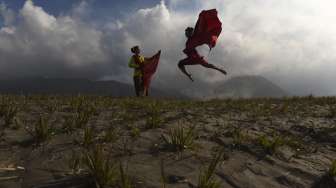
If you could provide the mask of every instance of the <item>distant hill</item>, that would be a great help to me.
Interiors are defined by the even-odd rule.
[[[49,94],[72,95],[82,94],[87,95],[100,95],[117,97],[130,96],[134,96],[134,89],[132,84],[123,83],[116,81],[94,81],[87,79],[50,78],[36,77],[34,78],[0,80],[0,93],[5,94]],[[189,85],[190,86],[179,91],[172,89],[165,89],[158,86],[155,88],[151,88],[150,95],[156,97],[187,98],[200,98],[204,99],[215,98],[244,98],[267,97],[279,97],[288,96],[288,93],[276,85],[265,78],[260,76],[238,76],[240,77],[235,77],[223,82],[219,82],[211,84],[199,81]]]
[[[203,99],[220,98],[248,98],[271,97],[279,97],[288,96],[289,94],[284,90],[275,84],[265,78],[261,76],[240,76],[234,77],[228,80],[220,82],[210,83],[199,81],[194,82],[187,87],[182,90],[183,94],[193,98]]]
[[[245,98],[268,97],[282,97],[290,95],[281,88],[275,84],[265,78],[261,76],[240,76],[238,77],[234,77],[228,80],[223,83],[216,83],[214,86],[213,94],[215,97],[222,98],[230,97],[237,98]]]
[[[56,78],[46,78],[38,77],[36,78],[15,79],[5,80],[0,80],[0,93],[7,94],[50,94],[73,95],[81,94],[90,95],[101,95],[118,97],[125,96],[134,96],[134,90],[133,85],[119,82],[115,81],[93,81],[86,79],[78,79]],[[150,96],[163,97],[185,98],[185,96],[181,94],[174,91],[163,91],[159,89],[153,88],[150,91]]]

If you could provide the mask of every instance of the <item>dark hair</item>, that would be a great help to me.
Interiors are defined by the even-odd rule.
[[[195,29],[191,27],[187,27],[185,30],[185,32],[191,32],[191,34],[194,30]]]
[[[131,48],[131,52],[134,53],[135,53],[136,49],[139,49],[139,46],[135,46]]]

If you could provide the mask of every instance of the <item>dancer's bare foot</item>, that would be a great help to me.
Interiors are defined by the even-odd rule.
[[[223,73],[225,75],[227,75],[227,72],[223,69],[219,69],[219,71]]]
[[[187,74],[188,78],[193,82],[194,81],[191,74]]]

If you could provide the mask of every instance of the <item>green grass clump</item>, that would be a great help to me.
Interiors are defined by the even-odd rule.
[[[130,188],[134,187],[132,183],[131,178],[126,174],[123,166],[121,162],[120,161],[119,170],[119,187],[122,188]]]
[[[239,147],[243,145],[243,144],[247,139],[247,135],[245,134],[244,133],[240,128],[235,128],[232,133],[233,143],[235,147]]]
[[[222,160],[225,152],[221,151],[215,154],[208,167],[204,169],[201,170],[198,180],[198,183],[197,188],[218,188],[220,187],[220,183],[217,181],[216,181],[214,177],[215,171],[218,165]]]
[[[73,97],[69,102],[70,106],[72,110],[72,111],[77,112],[79,112],[83,110],[84,108],[85,110],[85,107],[88,101],[86,98],[87,97],[81,96],[75,96],[77,97]]]
[[[286,144],[283,138],[279,136],[275,136],[271,138],[269,138],[265,136],[262,136],[258,139],[261,146],[262,146],[266,153],[272,155],[276,152],[278,148]]]
[[[80,155],[78,155],[78,153],[74,151],[73,150],[71,156],[68,161],[68,166],[70,169],[71,170],[71,174],[78,174],[80,170],[81,162],[82,160]]]
[[[50,113],[53,113],[59,109],[59,105],[57,100],[55,99],[50,99],[52,100],[48,100],[48,101],[45,105],[46,110]]]
[[[8,102],[6,102],[0,105],[0,117],[4,119],[5,125],[5,127],[9,127],[13,122],[16,115],[17,115],[19,109],[14,103]]]
[[[73,133],[76,129],[73,117],[66,117],[65,116],[64,121],[62,128],[63,131],[68,134],[73,134]]]
[[[154,129],[160,127],[162,123],[163,122],[161,117],[160,110],[161,106],[159,104],[155,103],[151,103],[148,107],[146,122],[147,128],[152,129]]]
[[[134,126],[131,128],[131,133],[130,133],[132,138],[136,138],[140,137],[140,135],[141,133],[139,128]]]
[[[84,155],[83,164],[88,168],[89,172],[89,173],[93,178],[96,184],[96,188],[101,188],[112,187],[115,185],[118,178],[118,172],[113,164],[109,158],[105,153],[104,155],[104,150],[102,146],[98,145],[95,146],[95,147],[90,150],[92,151],[87,151]]]
[[[84,130],[84,132],[82,144],[85,148],[90,148],[88,147],[94,143],[94,141],[95,137],[93,128],[87,127]]]
[[[304,142],[298,137],[288,137],[286,138],[285,139],[285,144],[291,148],[297,151],[298,153],[299,151],[304,152],[306,150]]]
[[[47,141],[51,138],[52,134],[52,128],[50,127],[47,119],[41,116],[38,121],[39,122],[35,123],[33,131],[28,131],[29,135],[30,133],[36,143],[39,144],[40,144]]]
[[[195,127],[191,127],[186,128],[182,126],[178,126],[177,128],[171,129],[170,129],[168,133],[168,137],[162,135],[162,137],[168,147],[169,148],[175,151],[182,151],[188,148],[192,148],[194,146],[194,142],[196,138]]]
[[[161,178],[162,188],[166,188],[166,184],[167,180],[165,172],[164,163],[163,159],[161,159],[160,162],[160,172]]]
[[[78,112],[73,115],[69,116],[70,117],[65,117],[64,123],[63,125],[63,129],[66,133],[71,134],[77,129],[86,127],[92,115],[91,113],[87,111],[82,111],[84,112]]]
[[[331,165],[331,166],[329,170],[329,176],[332,177],[336,177],[336,160],[334,160]]]
[[[82,128],[86,126],[89,121],[91,117],[91,113],[87,111],[83,111],[81,112],[77,112],[74,117],[74,127],[78,128]]]
[[[12,127],[11,128],[11,129],[16,130],[18,130],[25,125],[25,121],[20,120],[17,116],[15,119],[14,117],[14,122]]]

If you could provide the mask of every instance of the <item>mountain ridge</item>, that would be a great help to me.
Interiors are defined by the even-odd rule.
[[[26,78],[12,79],[0,80],[0,93],[13,94],[49,94],[72,95],[82,94],[87,95],[106,95],[116,97],[130,96],[134,96],[134,87],[130,84],[124,83],[112,80],[106,81],[96,81],[88,79],[82,78],[52,78],[34,77],[32,78]],[[168,97],[185,98],[185,96],[174,91],[165,91],[161,89],[153,88],[150,91],[150,95],[156,97]]]
[[[290,96],[289,92],[286,91],[263,76],[245,75],[243,76],[238,76],[230,78],[227,80],[213,83],[199,82],[197,87],[191,85],[190,87],[185,89],[183,93],[189,96],[196,98],[202,99],[221,98],[253,98],[268,97],[277,98],[281,97]],[[202,89],[200,92],[200,86]]]
[[[150,91],[150,96],[157,97],[188,98],[202,99],[221,98],[249,98],[272,97],[278,98],[290,95],[287,92],[272,82],[261,76],[237,76],[222,82],[209,83],[200,81],[190,84],[186,87],[181,89],[164,88],[163,86],[159,85],[152,87]],[[132,84],[111,80],[97,81],[84,78],[56,78],[34,77],[29,78],[7,79],[0,80],[0,93],[11,94],[46,94],[75,95],[79,94],[88,95],[103,95],[117,97],[134,96],[134,89]]]

